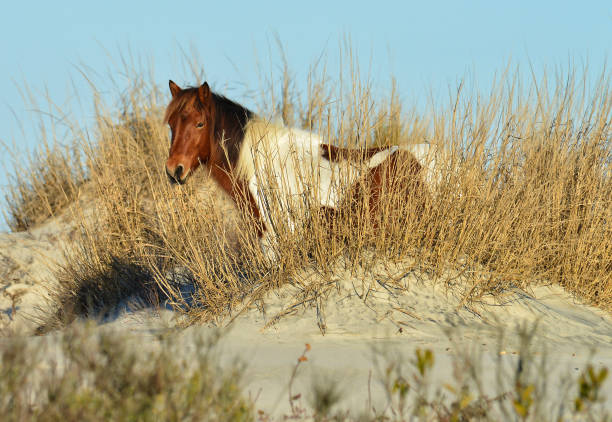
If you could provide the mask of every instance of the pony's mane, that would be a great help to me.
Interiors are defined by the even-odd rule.
[[[257,117],[249,119],[245,127],[244,137],[240,147],[238,158],[233,169],[235,177],[242,180],[249,180],[255,173],[255,154],[266,154],[270,152],[269,146],[289,130],[289,129],[278,123],[273,123],[268,120]]]
[[[166,109],[164,117],[164,123],[168,122],[172,116],[182,111],[188,106],[192,106],[199,111],[204,111],[204,106],[200,101],[198,97],[198,87],[188,87],[183,89],[171,100]],[[224,96],[210,91],[218,113],[232,114],[239,118],[245,115],[244,123],[255,114],[250,110]]]

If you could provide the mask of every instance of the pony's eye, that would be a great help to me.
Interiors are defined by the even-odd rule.
[[[202,128],[204,126],[204,122],[199,122],[196,124],[196,128]]]

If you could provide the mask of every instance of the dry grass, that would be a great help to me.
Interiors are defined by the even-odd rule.
[[[311,390],[292,387],[293,382],[303,375],[299,370],[302,365],[309,365],[309,344],[297,359],[288,389],[289,414],[274,417],[257,408],[256,398],[246,394],[242,375],[246,366],[241,362],[220,362],[223,347],[217,347],[219,332],[206,336],[193,330],[181,336],[174,331],[161,331],[143,344],[141,334],[95,329],[93,324],[75,324],[60,333],[40,338],[6,337],[0,339],[0,418],[4,421],[101,421],[105,420],[258,421],[290,420],[343,421],[403,421],[414,420],[439,421],[609,421],[611,416],[603,393],[605,383],[609,382],[608,370],[588,364],[578,373],[558,373],[549,369],[556,363],[545,354],[533,352],[535,327],[524,328],[519,333],[522,340],[517,359],[507,359],[498,353],[498,358],[484,369],[481,357],[457,347],[452,371],[436,382],[433,375],[437,357],[431,350],[416,349],[407,356],[404,349],[373,350],[373,373],[362,391],[374,392],[376,405],[369,399],[356,408],[342,407],[342,401],[347,398],[340,379],[323,375],[313,378]],[[503,347],[503,334],[499,333],[498,350]],[[491,366],[497,376],[490,382]]]
[[[32,155],[24,159],[19,157],[14,159],[15,167],[8,176],[9,188],[5,200],[6,205],[4,217],[11,231],[23,231],[35,226],[56,215],[77,198],[80,188],[86,180],[86,172],[82,163],[82,151],[81,146],[75,144],[66,146],[44,140],[41,147]]]
[[[159,420],[196,421],[216,420],[221,421],[254,421],[252,405],[242,392],[240,366],[222,371],[212,350],[217,338],[197,336],[192,348],[186,350],[173,343],[173,338],[160,335],[146,351],[130,335],[113,332],[95,333],[85,325],[75,325],[58,336],[39,338],[35,345],[20,337],[2,339],[0,350],[0,418],[4,421],[108,421],[155,421]]]
[[[366,410],[363,420],[384,420],[385,413],[391,413],[394,420],[475,421],[503,420],[508,421],[557,421],[570,420],[607,421],[611,416],[606,406],[606,399],[602,394],[602,388],[608,376],[608,368],[596,368],[589,363],[582,371],[576,382],[567,374],[561,374],[557,380],[550,376],[552,364],[548,355],[534,352],[537,325],[521,327],[517,333],[521,341],[517,359],[504,359],[501,352],[505,334],[499,332],[497,359],[484,366],[482,362],[483,357],[471,350],[459,349],[453,357],[452,381],[442,383],[434,382],[432,378],[433,369],[436,364],[436,355],[430,350],[417,348],[412,356],[407,356],[400,351],[378,350],[375,354],[378,377],[387,398],[387,408],[377,410]],[[495,382],[484,382],[485,376],[496,373]]]
[[[338,263],[350,268],[367,267],[373,262],[411,258],[442,283],[453,284],[458,277],[469,286],[465,301],[512,287],[527,288],[535,283],[554,283],[608,311],[612,310],[612,184],[610,179],[612,100],[607,72],[590,89],[574,70],[553,80],[540,80],[525,88],[517,75],[506,75],[492,87],[490,94],[466,93],[461,85],[448,103],[427,114],[403,111],[395,85],[388,99],[374,94],[371,83],[362,81],[354,67],[343,84],[334,84],[319,62],[309,75],[306,95],[295,91],[287,69],[276,81],[263,82],[260,113],[265,117],[280,113],[284,121],[297,122],[338,144],[353,146],[430,142],[444,151],[439,168],[440,182],[426,199],[423,207],[402,197],[404,186],[387,186],[377,228],[366,218],[365,202],[352,205],[339,215],[331,230],[310,200],[290,205],[271,194],[270,209],[276,233],[276,263],[266,261],[252,232],[237,213],[229,213],[212,190],[202,190],[207,171],[202,170],[184,187],[169,186],[163,170],[168,148],[167,129],[161,124],[166,98],[155,89],[139,84],[125,100],[120,114],[98,104],[95,143],[82,142],[95,212],[73,211],[81,226],[80,246],[68,255],[70,260],[60,272],[59,306],[78,315],[90,315],[87,309],[105,310],[144,286],[159,300],[166,300],[198,321],[222,318],[240,304],[249,303],[287,281],[302,286],[306,295],[321,295],[330,285],[324,281]],[[49,186],[45,179],[38,182],[41,168],[48,168],[57,180],[77,181],[65,157],[57,162],[50,153],[22,174],[15,191],[36,192],[33,200],[14,201],[11,211],[16,226],[32,224],[47,216],[57,192],[29,186]],[[299,274],[304,268],[314,268],[322,275],[317,283],[300,281]],[[183,283],[193,284],[193,292],[185,297]],[[294,227],[287,223],[287,215],[293,216]]]
[[[7,144],[2,145],[12,160],[12,166],[5,168],[8,184],[7,194],[4,199],[3,216],[11,231],[24,231],[41,223],[50,217],[58,215],[62,210],[79,196],[82,185],[86,182],[88,175],[84,160],[83,147],[87,141],[85,132],[78,121],[75,121],[67,110],[62,109],[47,93],[35,93],[26,85],[21,92],[28,109],[38,111],[37,117],[27,125],[32,128],[36,128],[38,137],[34,151],[17,153]],[[14,140],[13,144],[18,143],[23,145],[23,137],[27,136],[23,131],[21,139]]]

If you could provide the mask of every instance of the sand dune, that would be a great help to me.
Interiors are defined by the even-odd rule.
[[[532,326],[537,323],[534,350],[538,356],[546,356],[552,374],[577,374],[587,362],[612,368],[612,318],[601,310],[582,304],[557,286],[540,286],[528,292],[517,289],[495,297],[485,297],[466,306],[461,300],[462,284],[446,287],[428,275],[409,270],[411,263],[398,263],[355,274],[338,270],[329,281],[329,289],[322,297],[314,300],[304,296],[303,288],[315,274],[306,272],[300,277],[302,285],[286,285],[257,302],[246,305],[218,323],[224,333],[218,346],[223,365],[232,365],[236,358],[247,363],[246,388],[258,408],[274,416],[291,412],[288,396],[289,378],[306,343],[311,344],[307,362],[301,364],[292,388],[294,394],[302,394],[297,404],[307,406],[313,385],[320,381],[337,383],[344,396],[340,406],[358,412],[370,405],[380,410],[385,408],[387,400],[380,382],[382,367],[398,355],[406,363],[413,357],[415,348],[432,349],[436,360],[432,381],[449,382],[460,355],[467,353],[480,364],[484,382],[494,386],[499,364],[507,369],[516,363],[521,345],[517,330],[522,325]],[[31,335],[36,324],[35,316],[47,306],[45,289],[53,285],[52,264],[62,260],[59,244],[70,241],[72,230],[56,221],[46,224],[31,233],[0,234],[1,290],[0,307],[3,324],[14,332]],[[104,329],[125,331],[154,345],[157,331],[174,324],[180,317],[171,311],[145,310],[124,313],[100,326]],[[196,332],[212,332],[216,327],[199,325],[175,333],[176,340],[188,345]],[[608,383],[604,394],[612,398],[612,383]]]
[[[344,407],[361,410],[368,398],[368,379],[372,373],[372,399],[379,410],[385,407],[386,399],[377,380],[381,374],[374,361],[399,353],[406,359],[412,359],[415,348],[432,349],[437,359],[433,379],[445,383],[452,377],[454,357],[462,353],[469,353],[483,364],[483,378],[493,385],[495,363],[499,356],[509,364],[517,361],[521,341],[516,332],[521,324],[537,324],[534,351],[541,355],[546,354],[554,372],[559,376],[583,367],[590,358],[595,365],[612,366],[612,319],[599,310],[578,303],[559,287],[539,287],[529,294],[519,291],[508,293],[502,302],[482,303],[478,305],[478,313],[461,306],[461,300],[454,294],[429,280],[419,281],[415,275],[407,275],[403,281],[407,290],[393,289],[383,285],[385,278],[381,275],[372,274],[369,279],[339,275],[339,286],[318,306],[297,307],[293,313],[265,329],[275,312],[282,312],[292,305],[291,298],[297,297],[290,287],[277,296],[273,295],[266,300],[267,318],[257,309],[250,310],[236,319],[222,346],[248,361],[252,372],[249,387],[253,395],[259,393],[258,405],[281,413],[290,411],[285,392],[291,370],[307,342],[311,345],[310,360],[296,386],[307,396],[315,377],[330,377],[338,379],[347,399]],[[363,284],[372,289],[364,301]],[[326,325],[325,335],[320,331],[321,320]],[[612,398],[612,389],[608,384],[607,395]]]

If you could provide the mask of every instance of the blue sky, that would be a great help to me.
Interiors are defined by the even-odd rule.
[[[483,87],[511,61],[526,69],[532,64],[537,71],[573,62],[580,65],[588,60],[591,73],[599,74],[612,51],[612,2],[608,1],[404,1],[258,1],[173,2],[113,0],[95,2],[75,1],[32,2],[25,0],[4,3],[0,31],[0,140],[21,152],[36,146],[35,118],[20,96],[24,80],[35,94],[46,92],[58,104],[77,108],[79,103],[67,95],[72,85],[82,92],[80,102],[85,122],[92,99],[78,68],[84,66],[102,75],[115,68],[122,51],[153,62],[155,83],[165,86],[170,78],[181,84],[195,82],[185,68],[180,50],[196,53],[211,84],[240,100],[246,89],[257,84],[256,58],[267,64],[276,33],[284,43],[290,66],[298,80],[305,78],[308,65],[324,50],[332,60],[342,37],[349,35],[358,58],[365,69],[371,62],[373,78],[384,84],[392,73],[397,79],[403,100],[426,96],[431,89],[444,90],[468,74]],[[104,93],[112,90],[108,78],[100,77],[98,89]],[[1,166],[11,166],[11,157],[3,150],[0,154]],[[115,73],[118,83],[125,88],[130,81]],[[0,177],[0,193],[2,197],[6,180],[3,173]]]

